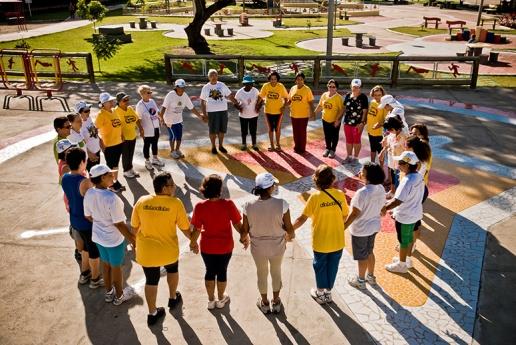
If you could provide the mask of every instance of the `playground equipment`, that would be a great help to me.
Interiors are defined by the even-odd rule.
[[[3,108],[8,110],[10,102],[13,98],[27,99],[29,103],[29,110],[36,110],[36,104],[33,96],[22,93],[32,89],[32,78],[29,58],[29,54],[27,50],[16,50],[2,49],[0,52],[0,74],[5,90],[16,90],[16,95],[6,95],[4,99]]]

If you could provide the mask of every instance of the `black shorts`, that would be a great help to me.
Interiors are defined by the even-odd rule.
[[[89,230],[85,231],[77,231],[81,238],[84,244],[84,250],[88,252],[90,260],[91,259],[95,259],[99,258],[100,254],[99,253],[98,248],[94,242],[92,240],[92,230]]]
[[[210,281],[216,280],[219,282],[223,282],[227,281],[227,268],[232,255],[232,253],[220,254],[209,254],[200,252],[205,264],[206,270],[205,276],[205,280]]]
[[[106,164],[109,168],[113,169],[117,169],[119,164],[123,149],[123,143],[114,146],[106,147],[104,153],[105,158],[106,160]]]
[[[361,237],[352,235],[352,248],[353,256],[354,260],[366,260],[370,254],[374,253],[373,252],[376,233],[369,236],[365,236]]]
[[[371,152],[375,152],[380,153],[382,150],[382,145],[381,143],[383,139],[383,136],[374,136],[368,135],[369,139],[370,147]]]
[[[209,134],[226,133],[227,131],[228,116],[228,112],[226,111],[217,111],[215,112],[208,112],[208,118]]]
[[[268,114],[267,112],[266,117],[270,132],[271,131],[276,131],[279,127],[281,123],[282,114]]]
[[[155,286],[158,285],[160,277],[160,267],[142,267],[146,278],[146,285],[151,285]],[[167,272],[167,274],[172,273],[178,273],[178,261],[175,262],[164,266]]]

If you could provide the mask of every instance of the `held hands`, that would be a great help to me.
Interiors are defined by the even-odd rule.
[[[291,241],[295,238],[295,234],[294,232],[290,233],[286,232],[285,234],[285,238],[287,242],[293,242]]]
[[[250,243],[250,239],[248,234],[244,235],[241,235],[240,239],[240,243],[242,243],[245,250],[247,249]]]
[[[385,216],[387,211],[385,206],[383,206],[381,210],[381,213],[380,214],[382,217]]]
[[[194,254],[198,254],[199,252],[199,246],[197,242],[192,242],[191,240],[190,245],[190,249]]]

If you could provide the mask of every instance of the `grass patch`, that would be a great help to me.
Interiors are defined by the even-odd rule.
[[[398,27],[390,28],[388,29],[395,32],[399,32],[399,33],[412,35],[417,37],[421,37],[439,34],[443,34],[448,33],[448,29],[423,28],[419,26],[412,27],[408,26],[404,26],[402,27]]]

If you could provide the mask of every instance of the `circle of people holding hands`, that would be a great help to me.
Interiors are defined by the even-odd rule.
[[[264,313],[281,312],[282,262],[287,243],[295,238],[295,232],[310,218],[311,224],[315,286],[309,293],[318,304],[332,303],[332,294],[345,242],[345,229],[350,232],[353,258],[358,261],[358,273],[348,278],[349,285],[364,290],[367,284],[376,284],[374,247],[375,237],[381,228],[381,217],[389,212],[395,221],[399,254],[385,267],[388,271],[404,274],[412,267],[412,255],[419,237],[424,203],[428,195],[428,177],[432,159],[427,127],[419,123],[407,127],[403,106],[379,85],[370,90],[371,102],[361,90],[361,81],[355,78],[351,83],[351,91],[344,96],[339,95],[337,81],[330,80],[317,105],[302,73],[296,75],[296,83],[288,92],[276,71],[271,73],[259,92],[251,76],[244,76],[243,86],[234,96],[226,85],[219,81],[215,69],[208,72],[209,81],[201,90],[201,112],[195,108],[185,90],[185,80],[177,80],[159,108],[152,96],[152,89],[144,84],[137,89],[141,98],[134,108],[129,105],[130,97],[122,91],[114,97],[104,92],[99,95],[99,111],[94,122],[90,116],[91,105],[83,101],[75,104],[76,113],[54,119],[57,136],[54,142],[54,152],[66,207],[70,217],[70,235],[76,244],[76,258],[80,265],[79,284],[88,284],[91,289],[105,287],[105,302],[119,305],[135,296],[134,288],[123,286],[123,266],[127,244],[132,245],[146,278],[145,296],[149,311],[147,319],[149,327],[165,316],[165,309],[156,305],[159,276],[166,275],[169,291],[168,307],[174,309],[183,299],[178,289],[179,247],[177,227],[190,242],[190,250],[201,256],[206,268],[204,277],[208,309],[223,308],[231,300],[226,291],[228,277],[227,272],[234,248],[233,229],[239,234],[239,240],[245,249],[249,248],[255,263],[259,296],[256,306]],[[280,151],[281,123],[286,106],[290,107],[295,153],[305,153],[308,121],[321,111],[325,142],[324,157],[335,158],[342,122],[346,139],[347,164],[358,163],[363,129],[367,131],[371,153],[370,160],[362,165],[359,176],[364,186],[357,191],[348,206],[345,192],[335,187],[336,175],[330,166],[323,164],[316,169],[313,178],[316,190],[308,199],[302,213],[292,222],[288,202],[278,195],[278,180],[270,173],[257,174],[252,192],[256,197],[239,210],[233,201],[222,197],[223,181],[219,175],[205,176],[199,189],[205,200],[196,204],[190,220],[181,200],[175,197],[176,186],[170,173],[162,171],[153,176],[154,194],[142,196],[134,206],[128,227],[123,203],[118,194],[125,189],[119,181],[117,169],[121,159],[125,178],[139,177],[133,168],[133,159],[138,133],[143,139],[143,153],[148,171],[165,164],[158,156],[160,125],[166,125],[170,142],[170,156],[176,160],[185,156],[180,150],[183,130],[183,109],[187,108],[208,125],[213,154],[228,153],[223,144],[228,122],[228,99],[238,109],[242,135],[242,150],[247,150],[246,136],[251,135],[252,149],[257,150],[256,133],[258,116],[263,104],[270,142],[269,151]],[[272,282],[272,299],[268,294],[268,275]],[[100,163],[102,150],[106,164]]]

